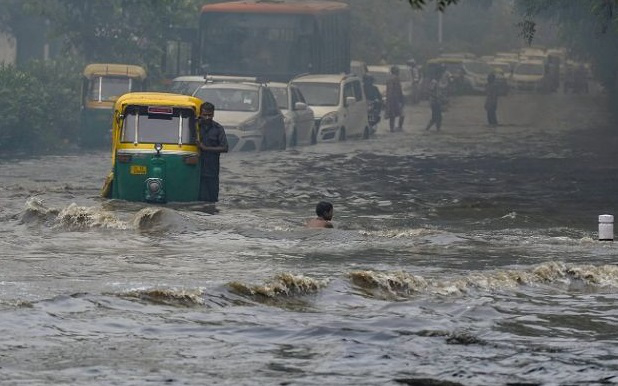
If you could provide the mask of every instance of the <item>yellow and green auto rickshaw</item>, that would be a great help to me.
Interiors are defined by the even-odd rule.
[[[85,147],[110,146],[110,131],[112,115],[112,109],[116,100],[125,93],[145,90],[146,71],[142,67],[134,65],[93,63],[86,66],[83,72],[83,77],[80,130],[80,144]]]
[[[126,93],[116,101],[113,114],[112,145],[112,171],[107,178],[102,193],[104,197],[132,201],[157,203],[198,201],[199,193],[200,171],[197,122],[201,100],[194,97],[178,94],[151,92]]]

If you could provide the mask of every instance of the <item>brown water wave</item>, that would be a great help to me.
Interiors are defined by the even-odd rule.
[[[350,272],[344,276],[348,284],[360,292],[362,296],[389,301],[405,300],[417,296],[449,297],[456,296],[475,296],[479,293],[512,292],[523,286],[543,286],[576,292],[584,291],[588,293],[597,291],[612,292],[618,290],[618,265],[571,265],[560,262],[549,262],[525,269],[502,270],[474,273],[462,277],[440,278],[429,278],[403,271],[387,272],[367,270]],[[152,288],[134,289],[115,294],[115,296],[158,304],[177,306],[205,306],[214,305],[223,307],[254,302],[284,308],[310,307],[307,297],[329,290],[329,285],[335,278],[318,279],[299,274],[281,273],[261,284],[253,284],[237,281],[228,282],[222,289],[207,291],[201,288]],[[352,291],[347,294],[356,295],[357,291]]]
[[[520,270],[502,270],[491,272],[474,273],[460,278],[444,279],[434,279],[426,278],[402,271],[396,272],[356,271],[349,273],[349,280],[366,295],[382,299],[408,298],[417,294],[427,294],[443,296],[464,295],[472,290],[489,291],[499,291],[516,288],[522,286],[547,285],[561,287],[567,287],[574,286],[578,288],[585,286],[592,290],[597,289],[604,289],[613,290],[618,289],[618,266],[612,265],[595,266],[591,265],[569,265],[559,262],[548,262],[528,269]]]
[[[28,224],[38,224],[43,223],[52,228],[60,228],[72,231],[84,231],[94,229],[110,229],[121,230],[132,229],[140,231],[148,231],[171,228],[183,222],[180,216],[176,211],[165,208],[148,206],[140,209],[135,213],[128,214],[126,218],[122,218],[120,212],[107,210],[97,206],[82,206],[72,202],[68,206],[61,208],[55,208],[46,206],[41,198],[31,197],[26,202],[23,210],[19,216],[21,223]]]
[[[204,297],[204,291],[201,289],[186,289],[164,288],[153,288],[151,289],[137,289],[126,291],[119,295],[120,297],[139,300],[162,305],[181,306],[188,307],[205,304]]]

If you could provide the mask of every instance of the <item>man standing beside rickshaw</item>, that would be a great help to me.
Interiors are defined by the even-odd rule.
[[[215,107],[214,105],[208,102],[204,102],[200,107],[199,128],[200,139],[197,146],[201,149],[201,167],[200,190],[199,198],[201,201],[214,202],[218,202],[219,190],[220,154],[228,152],[228,143],[224,128],[217,122],[213,120]]]

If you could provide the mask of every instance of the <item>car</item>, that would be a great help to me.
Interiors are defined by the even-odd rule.
[[[533,60],[520,61],[515,67],[511,79],[513,88],[517,90],[536,91],[538,92],[543,91],[545,75],[545,65],[543,61]]]
[[[357,76],[352,74],[315,74],[302,76],[292,79],[291,83],[300,89],[310,107],[313,109],[315,116],[316,142],[342,141],[350,137],[361,137],[367,139],[371,134],[371,129],[368,122],[368,108],[366,99],[364,95],[361,79]]]
[[[308,145],[315,144],[316,140],[317,131],[314,125],[314,112],[307,104],[303,95],[299,88],[291,83],[269,82],[268,86],[275,98],[278,106],[284,116],[284,121],[286,129],[287,146]]]
[[[173,79],[170,85],[169,90],[170,92],[178,94],[182,94],[192,96],[195,90],[206,83],[205,76],[180,76]]]
[[[499,95],[508,95],[508,84],[507,79],[503,72],[494,68],[489,64],[483,61],[473,60],[467,60],[462,63],[463,69],[463,75],[464,87],[466,91],[474,93],[485,93],[489,74],[492,73],[495,75],[495,80]],[[508,66],[508,62],[504,64]]]
[[[264,83],[250,82],[215,81],[209,80],[192,94],[203,101],[207,101],[215,105],[215,120],[225,128],[230,151],[254,151],[286,148],[286,136],[284,122],[284,118],[270,89]]]
[[[381,94],[385,97],[386,93],[386,83],[390,76],[390,70],[393,65],[372,65],[368,66],[368,74],[374,77],[374,82]],[[412,77],[410,67],[406,65],[396,65],[399,69],[399,76],[405,101],[408,101],[412,99],[413,85]]]

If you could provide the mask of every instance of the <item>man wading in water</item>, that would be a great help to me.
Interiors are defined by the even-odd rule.
[[[197,145],[201,150],[201,175],[199,200],[214,203],[218,201],[219,191],[219,185],[220,153],[224,153],[228,152],[228,144],[226,135],[223,127],[217,122],[213,120],[215,107],[214,105],[208,102],[204,102],[200,108],[199,126],[200,134],[200,140]]]
[[[316,212],[317,218],[312,219],[307,222],[306,226],[312,228],[332,228],[334,227],[331,222],[333,215],[333,206],[330,202],[322,201],[317,204],[316,208]]]

